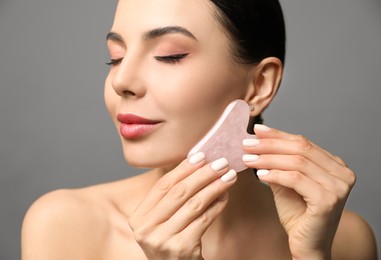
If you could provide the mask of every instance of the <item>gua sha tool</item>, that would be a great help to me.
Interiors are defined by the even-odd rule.
[[[229,163],[229,168],[233,169],[237,172],[245,170],[247,167],[243,164],[242,157],[245,154],[242,143],[243,139],[255,139],[257,136],[246,133],[250,115],[250,110],[248,104],[242,100],[235,100],[228,105],[216,123],[202,139],[192,148],[188,154],[188,158],[192,155],[198,152],[204,152],[206,162],[209,163],[222,157],[225,157]]]

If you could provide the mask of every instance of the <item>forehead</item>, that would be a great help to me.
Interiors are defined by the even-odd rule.
[[[214,7],[210,1],[206,0],[119,0],[116,11],[112,30],[121,33],[139,33],[159,27],[163,27],[171,25],[181,26],[190,30],[198,37],[210,37],[216,34],[221,34],[221,27],[214,13]]]

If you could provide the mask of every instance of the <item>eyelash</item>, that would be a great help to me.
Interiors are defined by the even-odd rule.
[[[107,65],[111,66],[119,64],[122,60],[124,58],[121,58],[117,59],[112,59],[108,62],[106,62],[106,66]]]
[[[155,59],[158,61],[171,64],[174,64],[179,62],[188,55],[190,54],[188,53],[182,53],[184,54],[180,54],[165,56],[155,56]],[[106,62],[106,65],[112,66],[120,64],[123,58],[118,58],[120,59],[112,59],[108,62]]]
[[[172,64],[180,62],[180,61],[188,55],[190,54],[188,53],[182,53],[184,54],[180,54],[165,56],[155,56],[155,58],[156,60],[161,62],[168,63]]]

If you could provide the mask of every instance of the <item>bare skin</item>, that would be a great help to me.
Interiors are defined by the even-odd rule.
[[[269,105],[276,93],[282,77],[283,65],[277,57],[267,57],[257,64],[238,64],[233,61],[229,46],[230,41],[214,14],[209,1],[196,0],[190,5],[182,0],[119,0],[113,26],[107,41],[112,65],[105,83],[105,99],[107,108],[118,130],[123,126],[118,118],[120,114],[134,114],[155,121],[155,126],[143,135],[133,137],[119,132],[125,158],[132,166],[153,168],[150,172],[124,180],[81,189],[56,191],[39,198],[29,210],[24,221],[22,235],[22,255],[24,260],[65,259],[230,259],[353,259],[372,260],[377,258],[374,235],[366,222],[355,214],[344,210],[344,205],[355,182],[355,175],[342,160],[302,137],[259,125],[254,128],[259,143],[242,142],[247,155],[243,159],[249,169],[238,174],[230,170],[223,158],[207,165],[201,153],[185,159],[188,151],[210,128],[228,103],[236,99],[241,99],[254,106],[251,117],[255,117]],[[251,169],[265,169],[258,171],[258,180]]]
[[[163,180],[175,184],[188,179],[195,175],[197,171],[183,179],[177,174],[165,174],[155,170],[129,179],[76,190],[62,190],[45,195],[34,204],[26,217],[23,232],[23,259],[61,259],[200,259],[274,259],[330,259],[329,249],[317,250],[321,253],[325,252],[325,256],[318,255],[313,257],[291,255],[290,250],[296,249],[290,242],[292,238],[291,229],[305,223],[296,219],[291,227],[281,224],[277,211],[282,212],[281,207],[282,201],[274,200],[271,190],[256,179],[250,171],[241,172],[235,179],[228,183],[224,183],[218,178],[227,172],[227,167],[217,172],[206,169],[202,174],[209,172],[208,184],[209,188],[215,183],[219,184],[220,190],[215,196],[223,195],[225,189],[229,189],[229,197],[212,201],[214,206],[209,208],[208,215],[211,219],[202,219],[201,224],[197,229],[187,232],[187,228],[178,232],[167,232],[170,224],[156,237],[147,226],[143,238],[135,232],[150,219],[171,219],[177,214],[160,210],[151,212],[149,218],[145,218],[141,213],[151,207],[148,202],[155,197],[149,197],[158,192],[168,191],[171,195],[166,198],[172,202],[181,198],[181,192],[163,184]],[[371,229],[364,220],[352,212],[344,211],[332,246],[332,259],[377,259],[375,241]],[[318,225],[327,221],[326,230],[319,228],[323,235],[323,247],[331,242],[329,234],[334,236],[343,201],[336,201],[335,208],[313,224]],[[283,136],[282,142],[301,137],[271,130],[263,135]],[[263,136],[262,142],[273,142],[272,147],[276,147],[274,139]],[[161,257],[154,256],[147,249],[160,251]],[[196,207],[189,208],[198,215],[204,212]],[[315,240],[307,236],[301,242],[311,241],[320,243],[319,239]],[[254,149],[271,149],[268,145],[258,146]],[[192,241],[192,234],[196,230],[199,238]],[[173,233],[177,234],[174,243],[170,242]],[[185,161],[179,166],[187,168],[189,163]],[[311,153],[316,155],[318,148],[311,148]],[[203,225],[206,229],[205,234],[199,230]],[[199,184],[203,181],[199,178],[193,178]],[[268,183],[271,177],[272,173],[266,176]],[[298,179],[297,185],[305,185]],[[196,168],[204,164],[198,165],[189,165]],[[275,181],[271,185],[275,191]],[[321,208],[328,204],[320,203]],[[188,199],[182,204],[187,206]],[[294,145],[301,145],[298,140]],[[180,236],[185,231],[186,237]],[[189,248],[196,251],[187,252]],[[149,241],[150,236],[156,239]],[[153,208],[161,204],[156,203]],[[130,226],[135,224],[135,229]],[[339,160],[335,158],[332,162]]]

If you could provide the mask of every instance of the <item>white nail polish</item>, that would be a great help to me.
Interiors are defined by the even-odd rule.
[[[232,169],[230,170],[225,174],[221,177],[221,180],[224,182],[229,182],[235,179],[237,175],[236,171]]]
[[[190,162],[188,163],[195,164],[200,163],[201,161],[205,159],[205,154],[203,152],[199,152],[195,154],[190,157],[188,161]]]
[[[259,157],[258,155],[252,154],[245,154],[244,156],[243,154],[242,160],[245,162],[251,162],[256,161]]]
[[[211,167],[213,170],[218,171],[219,171],[227,167],[228,166],[228,162],[226,158],[221,158],[217,160],[213,162],[212,161]]]
[[[264,176],[268,174],[269,174],[269,170],[263,169],[259,170],[258,169],[256,173],[257,175],[258,176]]]
[[[260,131],[268,131],[271,129],[267,126],[262,124],[255,124],[254,129],[256,129]]]
[[[248,147],[252,147],[256,146],[261,142],[257,139],[244,139],[243,141],[243,145]]]

